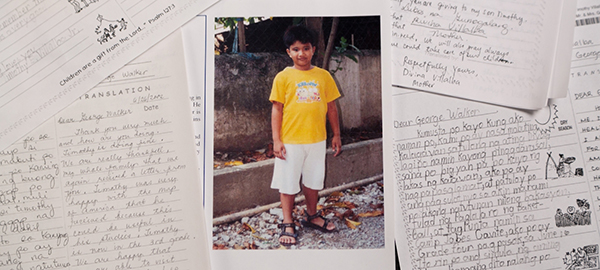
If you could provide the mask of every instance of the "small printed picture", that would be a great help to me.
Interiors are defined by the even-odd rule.
[[[590,203],[585,199],[577,199],[576,202],[577,206],[568,206],[564,212],[561,208],[557,209],[555,216],[555,223],[557,227],[563,227],[578,226],[591,225],[592,218],[591,216]]]
[[[570,251],[566,252],[565,256],[563,257],[563,261],[564,265],[566,265],[565,269],[570,270],[581,270],[596,269],[600,269],[599,260],[598,244],[594,244],[592,245],[588,245],[581,247],[574,248]]]

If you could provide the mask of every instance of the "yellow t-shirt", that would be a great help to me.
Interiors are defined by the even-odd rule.
[[[333,101],[338,98],[340,94],[334,80],[328,71],[317,67],[304,71],[288,67],[276,75],[269,100],[279,102],[283,104],[283,113],[281,133],[280,134],[282,142],[288,144],[307,144],[316,143],[325,140],[327,136],[326,131],[326,125],[327,103]]]

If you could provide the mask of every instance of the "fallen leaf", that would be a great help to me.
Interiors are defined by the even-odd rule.
[[[248,249],[257,249],[257,245],[256,247],[254,240],[252,243],[245,242],[244,245],[245,248]]]
[[[331,205],[332,207],[345,208],[352,209],[356,208],[356,205],[354,203],[346,201],[342,202],[335,203]]]
[[[257,249],[256,245],[253,240],[252,243],[244,242],[244,248],[249,249]]]
[[[241,161],[235,160],[237,161],[230,161],[225,163],[224,165],[227,166],[236,166],[245,164]]]
[[[337,191],[332,193],[328,196],[331,197],[342,197],[344,194],[341,192]]]
[[[375,210],[377,211],[372,211],[361,213],[358,214],[359,217],[374,217],[383,215],[383,211]]]
[[[384,206],[384,204],[382,203],[378,203],[380,204],[370,204],[370,206],[372,209],[376,209],[383,208]]]
[[[350,219],[354,219],[355,215],[356,214],[352,211],[354,210],[349,209],[348,210],[344,212],[341,216],[342,219],[348,218]]]
[[[251,226],[247,223],[243,223],[243,228],[247,230],[251,230],[251,231],[253,234],[256,233],[256,230]]]
[[[256,234],[252,234],[252,236],[260,240],[264,241],[268,241],[268,240]]]
[[[242,250],[245,248],[241,246],[242,245],[236,244],[235,244],[233,248],[233,249],[238,250]]]
[[[344,204],[345,206],[346,204],[346,208],[351,209],[357,208],[356,207],[356,205],[352,202],[347,201],[343,202]]]
[[[221,244],[217,245],[213,244],[213,249],[216,250],[225,250],[227,249],[225,245],[223,244]]]
[[[321,216],[325,217],[326,216],[330,214],[330,213],[334,211],[334,210],[330,208],[325,208],[327,209],[323,209],[321,212]]]
[[[350,228],[352,229],[356,229],[356,226],[360,225],[362,223],[355,221],[353,221],[347,218],[345,220],[346,225]]]
[[[337,202],[342,198],[340,197],[328,197],[325,201],[325,203]]]

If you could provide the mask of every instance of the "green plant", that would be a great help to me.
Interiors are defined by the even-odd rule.
[[[333,55],[332,60],[336,62],[337,66],[332,70],[329,71],[334,74],[339,71],[344,69],[340,67],[344,57],[350,59],[356,63],[358,63],[358,61],[354,54],[356,53],[361,54],[363,53],[356,47],[348,42],[348,40],[344,37],[340,37],[340,46],[335,46],[335,51]]]

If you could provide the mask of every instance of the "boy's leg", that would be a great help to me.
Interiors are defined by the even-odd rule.
[[[276,158],[274,166],[274,171],[271,186],[271,188],[278,189],[280,194],[281,207],[283,212],[283,224],[293,224],[293,218],[292,211],[294,207],[294,202],[295,196],[300,190],[300,179],[303,155],[301,146],[295,145],[291,145],[285,144],[286,154],[286,159],[284,160]],[[297,243],[293,236],[281,235],[279,241],[283,244],[292,244]],[[295,234],[294,227],[286,227],[285,231],[289,233]]]
[[[303,188],[303,192],[305,197],[307,209],[307,214],[310,215],[315,215],[317,212],[316,208],[318,201],[318,190],[311,189],[304,186]],[[325,222],[324,218],[319,217],[318,218],[312,219],[311,222],[317,225],[322,227]],[[331,222],[327,225],[326,229],[329,230],[334,230],[336,225]],[[285,216],[285,211],[284,213],[284,218]]]
[[[305,196],[307,208],[307,215],[315,215],[317,212],[316,208],[318,201],[318,191],[324,188],[325,167],[326,145],[326,140],[313,144],[307,146],[308,156],[306,157],[302,173],[303,181],[303,192]],[[325,219],[318,217],[310,220],[310,222],[321,227],[325,224]],[[331,230],[335,229],[335,224],[329,222],[326,228],[327,230]]]
[[[280,193],[281,206],[283,213],[283,223],[293,223],[293,219],[292,212],[294,204],[295,195]],[[282,235],[279,239],[280,243],[294,244],[297,240],[290,236]],[[285,230],[290,233],[296,233],[292,227],[287,227]]]

